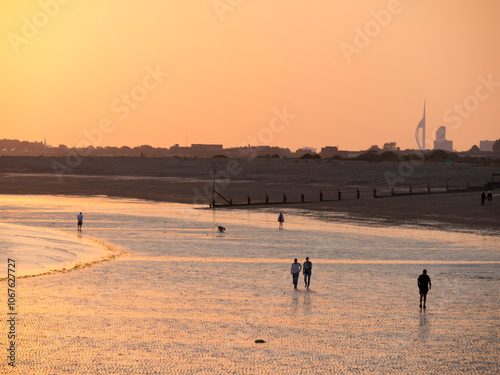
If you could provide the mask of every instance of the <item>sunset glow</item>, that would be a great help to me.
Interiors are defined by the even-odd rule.
[[[166,148],[174,144],[213,143],[227,147],[263,144],[290,148],[336,146],[342,149],[358,150],[392,141],[402,148],[417,148],[414,134],[426,100],[427,138],[433,140],[437,127],[445,126],[456,150],[466,150],[481,140],[500,139],[500,22],[500,3],[496,0],[473,0],[281,1],[220,1],[153,0],[145,2],[125,1],[30,0],[26,1],[5,1],[0,4],[1,98],[0,137],[41,142],[45,137],[50,145],[135,146],[145,144]],[[273,122],[276,112],[289,114],[283,122]]]

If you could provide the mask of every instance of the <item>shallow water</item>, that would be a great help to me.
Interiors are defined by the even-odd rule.
[[[12,257],[16,262],[15,277],[37,275],[56,270],[69,269],[103,259],[113,254],[101,245],[84,237],[80,233],[74,234],[52,229],[13,224],[0,223],[0,255],[4,265]],[[7,277],[7,268],[0,269],[0,279]]]
[[[277,212],[268,209],[259,211],[214,211],[182,205],[98,197],[94,198],[27,196],[0,196],[0,222],[76,233],[76,213],[84,212],[83,235],[116,244],[129,253],[117,259],[82,270],[19,280],[18,367],[28,373],[193,373],[197,372],[220,373],[498,373],[499,362],[500,254],[498,237],[405,228],[363,227],[305,217],[302,210],[285,209],[285,231],[277,228]],[[303,282],[293,291],[289,270],[293,257],[302,261],[308,255],[314,264],[310,291],[304,290]],[[425,267],[433,280],[427,310],[419,310],[416,278]],[[216,233],[217,224],[228,228],[225,234]],[[263,339],[267,343],[255,344],[255,339]]]

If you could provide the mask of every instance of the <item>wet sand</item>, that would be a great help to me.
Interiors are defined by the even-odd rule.
[[[210,159],[142,158],[85,158],[76,166],[69,168],[66,158],[26,157],[0,157],[0,194],[52,194],[138,198],[156,201],[203,204],[207,205],[211,198],[213,182],[213,164],[217,164],[216,183],[218,192],[235,203],[245,203],[249,195],[253,203],[264,202],[266,193],[271,202],[281,202],[285,191],[288,202],[299,202],[303,193],[307,203],[296,205],[276,205],[276,210],[298,207],[325,213],[330,211],[332,220],[342,219],[368,222],[380,219],[391,225],[408,224],[442,228],[497,233],[500,229],[500,203],[500,195],[494,191],[494,205],[480,207],[480,191],[457,193],[403,196],[373,199],[373,188],[377,187],[378,195],[391,195],[387,176],[398,177],[396,191],[408,191],[411,185],[414,192],[425,191],[429,182],[433,191],[444,191],[447,183],[450,188],[465,188],[467,183],[477,186],[482,185],[491,179],[491,173],[499,173],[498,167],[461,164],[447,165],[443,163],[424,163],[408,170],[407,165],[396,162],[372,163],[351,161],[276,159]],[[59,177],[55,172],[53,162],[67,167]],[[318,202],[320,188],[327,202]],[[360,189],[361,199],[356,200],[356,189]],[[225,204],[223,200],[216,196],[216,204]],[[342,200],[338,202],[338,190],[342,190]]]
[[[47,228],[38,228],[31,226],[0,223],[1,243],[0,258],[5,261],[5,254],[10,258],[16,260],[17,264],[15,271],[15,277],[33,276],[84,267],[103,261],[112,259],[121,253],[113,245],[84,237],[80,232],[76,234]],[[0,281],[7,278],[7,268],[0,270]]]
[[[121,257],[83,269],[18,280],[17,372],[10,371],[4,360],[0,362],[0,372],[29,374],[190,374],[194,373],[273,374],[376,374],[399,373],[495,374],[499,372],[500,347],[498,325],[500,306],[498,237],[424,230],[404,227],[392,228],[339,224],[307,217],[300,210],[290,209],[286,216],[285,231],[278,230],[275,215],[265,211],[208,211],[150,202],[97,198],[45,197],[26,197],[24,203],[2,218],[12,223],[65,230],[74,227],[72,212],[83,206],[91,207],[84,220],[84,235],[119,245],[129,252]],[[289,271],[291,258],[307,255],[311,256],[313,271],[310,290],[305,290],[302,282],[293,290]],[[427,310],[419,309],[416,278],[425,266],[433,280]],[[221,222],[229,229],[224,235],[217,234],[214,229]],[[7,319],[1,319],[0,331],[7,332]]]
[[[180,210],[175,220],[187,220],[187,228],[166,218],[161,203],[152,203],[154,214],[142,214],[138,209],[143,203],[134,200],[112,215],[106,215],[107,206],[90,202],[59,210],[36,209],[36,218],[18,208],[15,223],[66,230],[74,227],[74,212],[85,210],[84,235],[121,246],[128,254],[84,269],[18,280],[18,359],[18,374],[65,374],[105,373],[114,374],[271,373],[346,374],[427,373],[494,374],[499,373],[500,349],[498,323],[500,307],[498,194],[491,206],[480,206],[479,192],[374,198],[371,193],[373,185],[388,193],[384,172],[398,173],[398,163],[342,163],[330,161],[256,160],[238,162],[242,172],[226,181],[218,181],[222,195],[244,202],[248,193],[256,200],[268,193],[272,200],[280,200],[285,190],[290,200],[299,200],[302,192],[308,201],[322,190],[326,199],[336,199],[337,189],[343,189],[343,200],[268,207],[240,207],[229,210],[198,210],[213,217],[209,224],[193,225],[198,214]],[[28,211],[45,200],[44,194],[140,198],[158,202],[200,203],[196,194],[212,187],[210,168],[214,160],[129,160],[122,158],[86,160],[61,180],[50,171],[50,158],[15,158],[0,165],[0,193],[40,194],[40,198],[23,206]],[[451,168],[426,163],[402,183],[424,188],[427,182],[442,189],[447,182],[453,187],[486,182],[496,168],[458,165]],[[312,256],[314,267],[311,290],[292,290],[288,263],[293,256],[303,257],[305,252]],[[285,231],[239,234],[237,227],[255,225],[254,214],[265,215],[264,224],[275,227],[278,209],[285,209]],[[416,278],[423,268],[428,268],[433,284],[426,311],[419,309]],[[356,241],[335,231],[330,234],[315,232],[348,222],[370,225],[355,229]],[[230,230],[219,238],[212,229],[220,222]],[[463,241],[461,231],[479,234],[473,241]],[[220,169],[226,170],[230,160],[215,160]],[[0,331],[7,332],[6,318],[1,320]],[[387,239],[372,237],[378,233],[389,233]],[[355,199],[355,188],[361,189],[361,199]],[[422,228],[415,232],[404,232],[407,227]],[[72,198],[60,196],[55,198],[68,203]],[[9,371],[3,360],[0,371]],[[426,240],[437,236],[435,244]]]
[[[275,279],[276,269],[289,267],[272,261],[253,262],[253,268],[246,263],[234,262],[222,265],[218,261],[159,260],[141,256],[120,258],[86,270],[23,280],[18,284],[23,296],[18,300],[23,312],[19,319],[19,373],[30,374],[105,374],[191,374],[195,373],[302,374],[382,374],[391,373],[414,374],[444,373],[449,374],[497,374],[499,370],[498,313],[498,266],[433,264],[433,289],[429,294],[428,309],[420,311],[416,287],[404,288],[402,284],[413,284],[419,265],[394,264],[388,265],[356,264],[324,265],[316,262],[310,290],[306,291],[301,283],[298,291],[292,290],[288,275]],[[258,339],[265,340],[264,344],[255,344]]]

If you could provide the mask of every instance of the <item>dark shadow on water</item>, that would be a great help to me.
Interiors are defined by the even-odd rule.
[[[301,291],[297,290],[294,290],[294,292],[292,296],[292,303],[291,303],[293,311],[295,312],[298,310],[299,304],[299,294],[297,294]]]
[[[306,290],[305,294],[304,295],[303,305],[305,309],[306,314],[310,314],[312,311],[312,303],[311,294],[309,290]]]
[[[427,341],[430,331],[430,326],[429,315],[426,310],[427,309],[421,309],[420,316],[420,318],[418,330],[418,336],[420,341]]]
[[[313,301],[314,297],[312,297],[313,293],[312,291],[305,289],[295,289],[292,295],[291,306],[294,312],[302,311],[306,314],[312,313]]]

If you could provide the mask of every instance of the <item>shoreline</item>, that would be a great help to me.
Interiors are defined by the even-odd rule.
[[[117,258],[128,252],[120,250],[118,246],[102,240],[72,233],[65,231],[33,226],[8,223],[0,223],[0,228],[6,231],[4,240],[6,241],[8,257],[14,258],[17,263],[21,264],[21,269],[17,271],[16,278],[21,279],[53,274],[58,273],[65,273],[88,267]],[[7,276],[0,276],[0,281],[7,280]],[[25,258],[29,248],[29,258]],[[62,252],[66,257],[57,254]]]
[[[69,268],[55,269],[42,273],[19,276],[18,279],[36,277],[45,275],[49,275],[59,273],[67,273],[78,270],[86,268],[115,259],[129,253],[128,251],[119,250],[117,245],[112,244],[99,239],[82,236],[82,237],[103,247],[112,254],[90,261],[84,263],[80,262]]]
[[[390,195],[387,176],[399,176],[401,164],[397,162],[384,162],[376,163],[352,161],[277,159],[196,159],[192,160],[148,158],[85,157],[70,173],[57,177],[52,167],[52,162],[65,163],[66,158],[2,157],[0,168],[0,194],[33,195],[103,196],[187,204],[207,204],[207,209],[211,199],[213,183],[213,164],[217,163],[216,182],[216,191],[239,206],[219,207],[215,209],[241,209],[250,210],[268,208],[275,211],[292,209],[304,209],[330,220],[340,220],[387,225],[414,225],[425,228],[437,228],[500,235],[500,210],[498,190],[493,190],[493,205],[480,206],[480,191],[444,193],[438,193],[448,184],[452,189],[463,188],[468,184],[479,186],[490,180],[492,174],[500,172],[498,167],[461,164],[453,165],[429,162],[416,166],[412,172],[396,184],[396,191],[412,187],[414,192],[420,192],[429,184],[436,193],[381,197],[373,198],[373,188],[377,186],[377,194]],[[271,202],[281,202],[285,192],[290,203],[283,205],[265,205],[266,194]],[[245,205],[249,195],[253,203],[262,202],[262,205]],[[216,196],[216,204],[226,204],[223,200]],[[338,190],[342,191],[342,201],[337,198]],[[360,199],[356,199],[356,189],[360,190]],[[324,200],[320,202],[319,195],[320,189]],[[302,193],[306,203],[300,203]]]
[[[389,372],[397,366],[422,373],[422,352],[433,361],[424,365],[446,373],[460,352],[460,364],[472,372],[497,368],[495,327],[499,300],[499,238],[405,228],[354,226],[342,222],[327,223],[316,220],[314,212],[302,211],[310,217],[297,216],[300,210],[285,214],[285,230],[279,231],[274,211],[211,211],[173,204],[108,198],[19,196],[11,198],[0,195],[5,221],[76,233],[74,212],[81,207],[89,210],[84,220],[84,234],[118,245],[131,254],[76,272],[60,273],[19,281],[18,291],[20,349],[17,364],[21,371],[37,370],[44,373],[137,373],[141,368],[152,369],[160,373],[241,373],[261,362],[260,373],[280,373],[293,357],[299,367],[313,372],[349,373],[354,362],[360,372]],[[301,282],[296,290],[291,286],[290,259],[310,256],[315,267],[310,291]],[[427,311],[419,310],[416,278],[423,268],[429,270],[433,284]],[[214,229],[218,223],[227,225],[228,232],[219,236]],[[144,334],[145,321],[153,334]],[[7,331],[8,321],[4,319],[2,330]],[[182,212],[192,219],[182,220]]]
[[[297,211],[305,211],[301,214],[306,217],[312,215],[316,218],[326,222],[339,221],[356,225],[365,225],[375,227],[413,227],[430,230],[436,230],[494,236],[500,236],[500,224],[496,218],[500,213],[500,209],[495,209],[485,213],[489,214],[481,218],[462,216],[456,216],[456,211],[438,214],[429,209],[435,204],[438,198],[425,196],[429,200],[423,201],[415,196],[406,197],[399,196],[395,197],[383,197],[389,199],[401,200],[401,202],[392,202],[386,205],[375,203],[360,202],[353,199],[340,201],[293,203],[273,206],[269,204],[228,206],[220,207],[215,209],[242,210],[254,210],[263,209],[286,212],[287,208]],[[472,206],[477,193],[470,192],[452,194],[468,200],[468,206]],[[450,197],[444,197],[447,205],[451,205],[457,200]],[[417,203],[423,203],[421,208],[416,207]],[[208,206],[204,209],[211,210]],[[410,199],[404,202],[405,198]],[[408,211],[413,208],[413,212]]]
[[[500,236],[500,224],[496,218],[500,211],[500,206],[495,205],[479,207],[479,210],[486,209],[489,216],[485,216],[480,220],[473,216],[456,216],[456,209],[450,212],[438,214],[427,209],[436,203],[436,197],[426,195],[383,197],[387,199],[373,199],[368,201],[349,199],[339,201],[307,202],[294,202],[274,205],[265,203],[252,205],[216,206],[216,210],[245,210],[250,211],[259,210],[268,211],[273,213],[285,212],[289,209],[302,216],[307,217],[313,216],[314,218],[328,223],[338,221],[348,224],[376,227],[405,227],[462,233],[466,233],[496,237]],[[57,197],[79,197],[86,198],[99,197],[113,199],[136,199],[151,202],[193,205],[177,201],[167,201],[144,198],[139,194],[134,196],[108,195],[53,194],[46,193],[38,194],[4,194],[8,196],[26,196],[33,195]],[[465,199],[469,206],[473,206],[477,192],[468,192],[466,193],[436,194],[444,199],[447,206],[454,205],[456,201],[455,196]],[[392,204],[384,205],[376,202],[395,200]],[[196,208],[203,210],[213,210],[209,206]],[[415,208],[415,203],[422,203],[420,209]],[[410,214],[405,210],[410,208],[415,209]],[[431,200],[422,202],[422,197]],[[100,241],[99,239],[87,238],[93,241]]]

